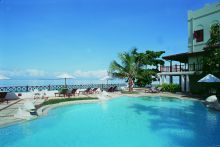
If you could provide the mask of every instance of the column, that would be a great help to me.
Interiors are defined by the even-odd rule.
[[[189,75],[186,75],[186,92],[189,92]]]
[[[179,84],[181,88],[181,75],[179,75]]]
[[[185,92],[185,76],[183,75],[181,75],[181,88],[182,92]]]
[[[163,75],[160,75],[159,78],[159,84],[162,85],[163,83]]]
[[[172,84],[173,82],[173,76],[171,74],[169,77],[170,82],[169,80],[169,84]]]

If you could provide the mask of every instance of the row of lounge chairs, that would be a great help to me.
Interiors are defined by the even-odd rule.
[[[115,92],[117,90],[117,86],[113,86],[115,87],[111,87],[106,91],[109,92]]]
[[[161,87],[155,88],[157,87],[152,87],[150,88],[145,90],[145,93],[160,93],[162,89]]]
[[[100,88],[92,88],[94,89],[90,88],[87,88],[86,90],[81,93],[86,94],[96,94],[100,92],[101,92]],[[110,92],[115,92],[117,88],[117,86],[113,86],[115,87],[110,87],[105,91]]]
[[[65,97],[68,96],[66,97],[75,96],[77,93],[77,89],[73,89],[70,91],[67,89],[62,89],[57,93],[55,93],[55,98],[56,96],[61,97],[61,96]]]
[[[59,97],[63,97],[61,96],[66,97],[75,96],[81,94],[79,93],[86,94],[91,94],[98,93],[98,88],[92,88],[94,89],[90,88],[87,88],[87,89],[83,91],[79,91],[78,89],[73,89],[70,91],[67,89],[60,89],[62,90],[57,93],[55,93],[55,97],[58,96]]]
[[[84,91],[81,92],[84,94],[96,94],[100,92],[99,88],[92,88],[94,89],[90,88],[88,88]]]
[[[81,93],[85,95],[88,94],[97,94],[101,92],[101,89],[99,88],[87,88],[87,89],[83,91],[78,91],[80,90],[76,89],[75,88],[70,91],[69,89],[65,88],[66,89],[62,89],[57,93],[55,93],[55,97],[69,97],[79,95]],[[108,92],[115,92],[117,88],[117,86],[113,86],[115,87],[111,87],[106,90]]]
[[[99,94],[97,93],[101,92],[100,88],[87,88],[87,89],[83,91],[79,91],[78,89],[73,89],[70,91],[67,89],[62,89],[60,92],[56,93],[55,94],[55,98],[56,96],[61,97],[67,97],[79,95],[80,93],[85,94]],[[8,104],[8,99],[6,99],[6,96],[8,92],[0,92],[0,103],[2,103],[6,101]],[[108,92],[115,92],[117,88],[117,86],[113,86],[115,87],[111,87],[105,90]],[[40,96],[39,97],[39,92],[35,92],[34,94],[34,98],[39,98]],[[46,93],[45,95],[45,92],[43,96],[45,97]]]

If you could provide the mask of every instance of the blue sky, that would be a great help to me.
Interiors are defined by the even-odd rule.
[[[34,1],[26,0],[0,0],[0,75],[12,77],[31,77],[35,78],[44,77],[49,77],[66,72],[74,75],[80,78],[94,77],[99,78],[105,76],[107,70],[111,61],[117,58],[119,52],[127,51],[135,47],[142,51],[148,49],[157,51],[162,50],[166,51],[165,55],[187,51],[187,11],[199,9],[207,3],[217,2],[217,0],[130,0],[38,0]]]

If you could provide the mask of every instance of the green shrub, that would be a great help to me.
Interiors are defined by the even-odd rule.
[[[128,91],[121,91],[122,94],[138,94],[140,92],[134,91],[130,92]]]
[[[163,89],[160,89],[165,92],[179,92],[181,88],[180,89],[180,85],[176,84],[167,84],[165,83],[159,86]]]

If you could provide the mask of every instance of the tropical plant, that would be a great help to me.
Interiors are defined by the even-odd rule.
[[[123,79],[123,78],[127,78],[128,83],[130,92],[133,91],[133,87],[134,81],[132,81],[136,78],[139,66],[137,61],[136,63],[136,58],[134,54],[133,53],[133,49],[131,52],[127,52],[121,53],[119,55],[119,59],[121,60],[121,64],[114,60],[110,65],[110,69],[109,71],[112,76],[115,77]]]
[[[119,56],[120,61],[121,59],[121,64],[114,60],[110,65],[109,71],[112,75],[112,76],[117,78],[126,79],[128,83],[130,92],[134,90],[133,89],[134,82],[139,86],[146,86],[144,85],[149,84],[153,81],[156,76],[157,71],[158,73],[158,65],[163,63],[165,62],[158,58],[164,53],[163,51],[157,52],[147,50],[147,51],[143,53],[139,53],[138,54],[137,49],[134,49],[129,52],[120,53]]]
[[[204,49],[205,51],[205,56],[203,58],[203,70],[204,74],[211,73],[216,75],[220,75],[220,24],[215,24],[211,26],[210,35],[210,39],[208,40],[206,48]]]
[[[159,72],[158,67],[159,65],[163,65],[164,63],[164,61],[160,59],[160,56],[164,53],[166,52],[162,51],[158,51],[158,52],[148,50],[143,53],[137,53],[136,51],[137,56],[137,60],[141,61],[140,62],[140,67],[139,69],[137,78],[135,84],[136,84],[141,87],[145,86],[147,84],[151,84],[153,80],[154,81],[157,80],[157,73]]]
[[[178,84],[168,84],[164,83],[161,85],[158,86],[162,88],[160,89],[165,92],[177,92],[181,91],[180,85]]]
[[[210,38],[207,43],[207,46],[210,47],[217,45],[219,45],[220,41],[220,24],[219,23],[215,23],[217,24],[213,24],[211,27],[210,32]]]

